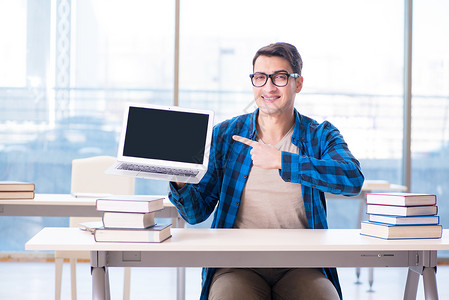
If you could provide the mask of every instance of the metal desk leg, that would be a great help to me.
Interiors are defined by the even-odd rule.
[[[404,300],[407,300],[416,299],[418,286],[420,274],[411,268],[409,268],[408,271],[407,279],[405,289],[404,296]]]
[[[90,255],[91,259],[92,288],[92,300],[110,300],[110,289],[109,280],[108,269],[106,265],[106,254],[103,252],[95,251],[91,251]]]
[[[361,269],[360,267],[356,267],[356,280],[355,284],[361,284],[362,282],[360,280]]]
[[[184,267],[178,267],[177,270],[177,300],[185,300],[185,277],[186,271]],[[172,223],[176,224],[176,228],[184,228],[185,226],[185,221],[178,215],[178,219],[173,219]],[[176,220],[178,222],[173,222]]]
[[[109,274],[109,270],[106,266],[105,268],[105,295],[107,300],[109,300],[111,299],[110,292],[110,287]]]
[[[436,279],[436,268],[434,267],[424,267],[423,272],[423,279],[424,287],[425,299],[428,300],[436,300],[438,299],[438,295]]]
[[[369,284],[369,288],[368,292],[374,292],[374,290],[372,288],[374,280],[374,268],[370,267],[369,270],[369,278],[368,280]]]
[[[92,300],[106,300],[106,272],[104,267],[93,267],[91,268],[92,278]]]
[[[360,197],[359,202],[359,208],[357,221],[356,228],[359,228],[360,230],[362,220],[363,220],[364,209],[366,204],[366,193],[363,191],[362,191],[359,197]],[[361,268],[360,267],[356,267],[356,280],[355,284],[359,284],[363,283],[360,281]],[[372,283],[370,283],[370,291],[371,289]],[[371,276],[372,269],[370,269],[370,274]]]
[[[177,300],[185,300],[185,268],[183,267],[178,267],[177,270]]]

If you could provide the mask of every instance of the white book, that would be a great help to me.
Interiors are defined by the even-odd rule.
[[[442,234],[442,225],[408,225],[398,226],[381,223],[372,222],[366,221],[361,222],[361,234],[364,235],[386,239],[413,239],[436,238],[441,238]]]
[[[430,194],[407,193],[403,193],[397,192],[399,193],[368,193],[366,196],[366,200],[367,204],[391,205],[398,206],[413,206],[436,205],[436,195]]]
[[[156,196],[134,195],[117,195],[101,198],[96,200],[96,207],[98,211],[126,212],[130,212],[143,213],[151,212],[163,209],[163,202],[166,196]]]
[[[142,243],[161,242],[171,237],[171,232],[170,228],[171,224],[156,224],[155,226],[144,229],[129,229],[107,228],[96,228],[93,233],[96,242],[129,242]]]
[[[380,205],[376,205],[368,204],[366,207],[366,212],[369,214],[393,215],[400,216],[407,216],[428,215],[437,215],[438,210],[436,205],[426,206],[402,206]]]
[[[85,222],[80,224],[80,229],[91,232],[94,236],[95,242],[134,242],[138,243],[145,242],[161,242],[171,237],[171,224],[157,224],[151,227],[143,229],[107,228],[103,226],[102,222]]]
[[[144,213],[137,213],[115,212],[104,212],[102,217],[104,228],[146,228],[155,225],[154,212]]]
[[[368,220],[370,221],[394,225],[420,225],[431,224],[435,225],[439,224],[439,216],[398,216],[384,215],[368,214]]]
[[[16,192],[23,191],[34,192],[35,188],[35,183],[16,181],[0,181],[0,192]]]

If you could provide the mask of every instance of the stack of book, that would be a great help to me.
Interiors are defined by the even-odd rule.
[[[155,224],[155,212],[164,208],[163,206],[164,196],[121,195],[119,196],[110,196],[102,198],[96,200],[96,209],[103,212],[103,217],[100,226],[91,226],[84,224],[86,229],[92,231],[96,242],[161,242],[167,239],[171,236],[171,224]]]
[[[0,181],[0,199],[34,199],[35,193],[35,185],[34,183],[14,181]]]
[[[442,232],[442,227],[439,223],[438,209],[436,195],[428,194],[404,193],[369,193],[367,196],[367,206],[366,208],[368,220],[361,223],[361,234],[364,235],[387,239],[396,239],[441,238]]]

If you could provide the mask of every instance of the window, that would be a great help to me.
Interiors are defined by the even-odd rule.
[[[122,116],[122,105],[126,102],[173,104],[174,79],[175,1],[137,0],[60,0],[28,0],[0,1],[0,168],[1,180],[20,180],[36,182],[37,193],[70,193],[70,165],[72,159],[97,155],[115,155]],[[222,2],[202,0],[181,1],[179,105],[215,110],[217,122],[255,109],[249,75],[252,71],[252,59],[257,49],[275,41],[286,41],[298,47],[303,59],[304,88],[296,99],[296,107],[302,113],[319,121],[328,120],[339,128],[353,153],[361,162],[366,179],[384,179],[397,184],[401,183],[402,142],[403,138],[403,1],[382,0],[373,2],[352,0],[332,1],[288,0],[274,6],[272,1],[262,0],[255,3],[233,0]],[[444,0],[414,1],[412,147],[412,191],[438,194],[441,221],[445,227],[449,208],[442,200],[446,195],[449,166],[445,157],[449,152],[449,41],[447,34],[449,23],[444,14],[449,8]],[[66,218],[25,218],[1,217],[0,251],[23,250],[24,243],[42,226],[67,224]],[[330,226],[339,228],[356,226],[358,201],[331,199],[328,208]],[[137,180],[137,193],[166,193],[168,184],[159,181]],[[13,223],[19,235],[9,235]],[[353,210],[353,216],[344,212]]]
[[[252,59],[258,48],[277,41],[284,41],[294,44],[302,55],[304,83],[303,90],[296,98],[296,107],[301,113],[319,121],[328,120],[339,128],[353,153],[361,162],[363,171],[367,179],[384,179],[397,184],[401,184],[402,126],[403,26],[403,1],[380,1],[369,3],[351,0],[339,1],[285,1],[280,5],[274,5],[269,1],[258,1],[257,5],[235,0],[217,3],[204,0],[182,1],[181,22],[181,57],[180,78],[181,90],[180,105],[188,106],[207,107],[215,110],[217,122],[239,114],[251,112],[255,109],[249,75],[252,71]],[[350,207],[357,213],[357,201],[340,200],[328,200],[329,224],[335,227],[355,227],[357,222],[356,213],[350,217],[344,213]]]
[[[449,10],[449,3],[445,1],[433,0],[429,1],[415,1],[414,14],[413,53],[412,118],[412,142],[411,146],[412,156],[412,191],[436,194],[441,224],[446,228],[449,224],[448,218],[449,214],[449,206],[446,201],[449,194],[449,188],[447,183],[449,179],[449,161],[447,157],[449,153],[449,37],[447,33],[449,29],[449,21],[444,13]],[[445,251],[445,256],[449,256],[449,251]]]
[[[123,102],[150,102],[171,105],[173,96],[173,83],[174,5],[171,1],[150,1],[146,0],[112,1],[107,0],[51,1],[30,0],[25,1],[0,1],[0,29],[2,37],[0,41],[0,143],[0,160],[1,180],[19,180],[35,182],[37,193],[70,193],[71,159],[99,155],[116,155],[118,137],[121,126]],[[43,226],[68,225],[67,218],[29,218],[1,217],[0,222],[5,229],[0,232],[0,251],[23,250],[25,242]],[[137,180],[136,193],[166,193],[167,185],[148,180]],[[11,234],[11,229],[21,234]]]

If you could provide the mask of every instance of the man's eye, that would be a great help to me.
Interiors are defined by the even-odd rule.
[[[285,74],[276,74],[275,77],[276,80],[285,80],[287,79],[287,75]]]

